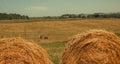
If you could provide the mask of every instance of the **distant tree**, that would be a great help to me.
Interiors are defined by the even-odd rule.
[[[29,17],[24,15],[16,14],[10,14],[4,13],[0,13],[0,20],[6,20],[19,19],[29,19]]]

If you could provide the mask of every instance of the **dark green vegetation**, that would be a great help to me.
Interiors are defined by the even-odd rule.
[[[13,14],[14,13],[10,14],[4,13],[0,13],[0,20],[7,20],[20,19],[29,19],[29,17],[24,15],[16,14],[15,13]]]
[[[60,17],[63,18],[120,18],[120,13],[96,13],[92,14],[64,14]]]
[[[10,14],[4,13],[0,13],[0,20],[8,20],[21,19],[27,19],[34,20],[32,19],[37,20],[49,21],[50,19],[50,21],[57,20],[62,20],[60,21],[65,20],[69,20],[77,18],[120,18],[120,13],[119,12],[117,13],[100,13],[86,14],[64,14],[60,16],[51,16],[37,17],[29,17],[25,15],[22,15],[14,13]]]

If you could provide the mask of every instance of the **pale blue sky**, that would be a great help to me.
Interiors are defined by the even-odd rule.
[[[104,12],[106,13],[113,12],[120,12],[120,0],[0,0],[0,12],[3,13],[1,12],[8,13],[15,13],[24,14],[32,17],[35,16],[58,16],[64,14],[73,14],[88,13]]]

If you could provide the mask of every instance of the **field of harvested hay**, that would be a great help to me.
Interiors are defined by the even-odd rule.
[[[30,20],[26,21],[22,20],[17,21],[13,20],[7,22],[6,20],[5,22],[1,20],[0,27],[0,36],[1,38],[6,37],[13,37],[20,36],[27,39],[33,40],[39,42],[57,42],[66,41],[67,38],[79,33],[83,32],[90,29],[103,29],[114,32],[118,35],[120,35],[120,29],[119,31],[120,25],[120,19],[79,19],[75,20],[70,20],[60,21],[56,20],[58,21],[53,20],[55,21],[51,21],[33,20],[32,21]],[[46,40],[40,40],[40,36],[43,35],[41,36],[46,36],[49,38]]]
[[[4,22],[4,20],[0,20],[1,24],[0,22],[0,38],[13,37],[21,37],[33,42],[33,41],[40,45],[47,50],[48,54],[49,54],[49,58],[53,61],[53,63],[57,64],[61,63],[61,57],[64,50],[65,45],[67,40],[68,40],[68,38],[79,33],[92,29],[104,29],[108,31],[110,31],[114,33],[119,36],[120,36],[120,29],[119,31],[120,25],[120,19],[79,19],[75,20],[67,20],[63,21],[59,20],[55,21],[56,20],[52,21],[47,21],[43,20],[45,21],[39,20],[31,20],[33,21],[29,20],[27,21],[19,20],[19,23],[16,19],[16,21],[11,20],[7,21]],[[41,35],[45,37],[46,36],[49,38],[47,39],[41,39],[40,37]],[[13,22],[10,22],[11,21]],[[30,21],[32,22],[29,22]]]

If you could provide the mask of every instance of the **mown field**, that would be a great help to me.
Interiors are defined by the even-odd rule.
[[[59,64],[61,61],[62,54],[64,50],[65,44],[66,46],[66,40],[67,42],[68,38],[72,37],[72,36],[88,30],[93,29],[104,29],[115,33],[116,35],[120,36],[120,19],[114,19],[110,18],[112,19],[80,19],[72,20],[74,19],[70,20],[51,20],[53,21],[45,20],[0,20],[0,38],[13,37],[22,37],[28,40],[36,43],[40,45],[47,50],[48,53],[50,58],[55,64]],[[41,34],[42,36],[46,36],[49,38],[47,39],[40,39]]]

